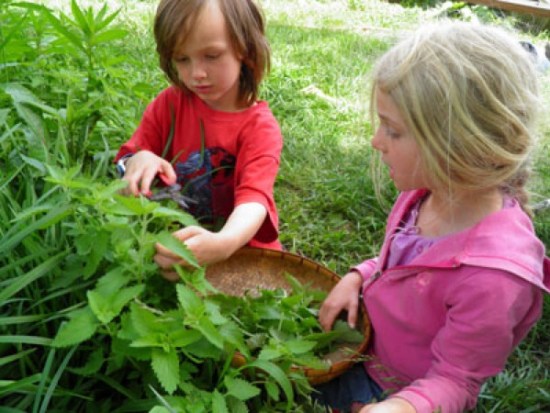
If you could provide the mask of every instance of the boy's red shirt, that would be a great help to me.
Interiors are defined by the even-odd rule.
[[[283,140],[279,125],[265,101],[260,101],[248,109],[238,112],[222,112],[211,109],[199,98],[174,87],[169,87],[160,93],[148,106],[137,129],[129,140],[121,146],[114,161],[125,155],[146,149],[161,156],[167,146],[173,122],[173,137],[164,157],[172,163],[185,195],[197,201],[190,211],[202,223],[225,221],[237,205],[249,202],[257,202],[263,205],[268,212],[267,218],[249,244],[253,246],[282,249],[278,239],[278,217],[273,192],[274,183],[278,171]]]

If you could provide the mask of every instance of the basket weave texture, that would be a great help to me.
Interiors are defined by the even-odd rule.
[[[288,274],[295,278],[304,286],[329,292],[341,278],[337,274],[323,266],[305,257],[288,252],[248,247],[244,247],[225,261],[208,266],[206,270],[206,277],[213,286],[224,293],[230,295],[241,296],[248,292],[252,294],[256,291],[266,289],[275,289],[282,288],[290,292],[290,286],[284,277]],[[323,370],[308,368],[302,368],[309,382],[313,385],[324,383],[336,377],[346,371],[366,351],[371,335],[371,326],[365,308],[361,304],[358,326],[365,339],[359,344],[344,344],[335,351],[324,356],[325,360],[329,361],[329,367]],[[233,364],[240,365],[245,363],[244,357],[238,353],[233,360]]]

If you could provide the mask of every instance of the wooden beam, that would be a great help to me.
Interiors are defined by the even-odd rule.
[[[550,4],[534,0],[465,0],[470,3],[486,5],[487,7],[497,8],[509,11],[530,14],[542,17],[550,17]]]

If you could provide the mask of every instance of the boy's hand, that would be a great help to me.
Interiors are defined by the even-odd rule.
[[[189,226],[173,233],[175,237],[184,243],[194,256],[200,265],[205,265],[212,264],[227,259],[233,251],[224,240],[222,234],[209,231],[201,227],[195,226]],[[177,273],[173,270],[173,266],[177,264],[183,266],[190,266],[190,264],[161,245],[157,243],[156,248],[157,252],[153,259],[161,269],[163,277],[171,281],[176,281],[180,279]]]
[[[151,185],[156,175],[163,175],[163,181],[168,185],[176,183],[176,175],[172,166],[169,162],[149,151],[144,151],[138,152],[126,161],[126,172],[122,179],[128,182],[128,186],[122,192],[126,195],[132,195],[136,196],[140,194],[148,196],[151,194]]]

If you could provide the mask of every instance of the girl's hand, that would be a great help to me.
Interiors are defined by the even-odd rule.
[[[342,311],[346,310],[348,314],[348,323],[353,329],[356,324],[359,305],[359,293],[363,283],[362,275],[355,271],[351,271],[342,278],[329,294],[323,303],[319,311],[319,320],[322,327],[325,331],[330,331],[335,320]]]
[[[227,259],[233,251],[227,248],[222,234],[211,232],[201,227],[195,226],[190,226],[172,233],[175,237],[184,243],[194,256],[200,265],[205,265],[212,264]],[[156,248],[157,252],[153,259],[161,269],[163,277],[171,281],[178,281],[180,276],[172,269],[175,264],[183,266],[191,267],[191,264],[185,261],[180,257],[174,254],[169,250],[157,243]]]
[[[367,405],[362,408],[358,413],[416,413],[416,409],[407,401],[398,397],[394,397],[385,400],[381,402]]]
[[[163,180],[168,185],[176,183],[176,175],[172,166],[169,162],[149,151],[142,150],[136,153],[126,161],[126,172],[122,179],[128,182],[128,186],[122,192],[126,195],[131,195],[138,196],[140,193],[147,196],[151,195],[150,187],[156,175],[161,173],[164,177]]]

